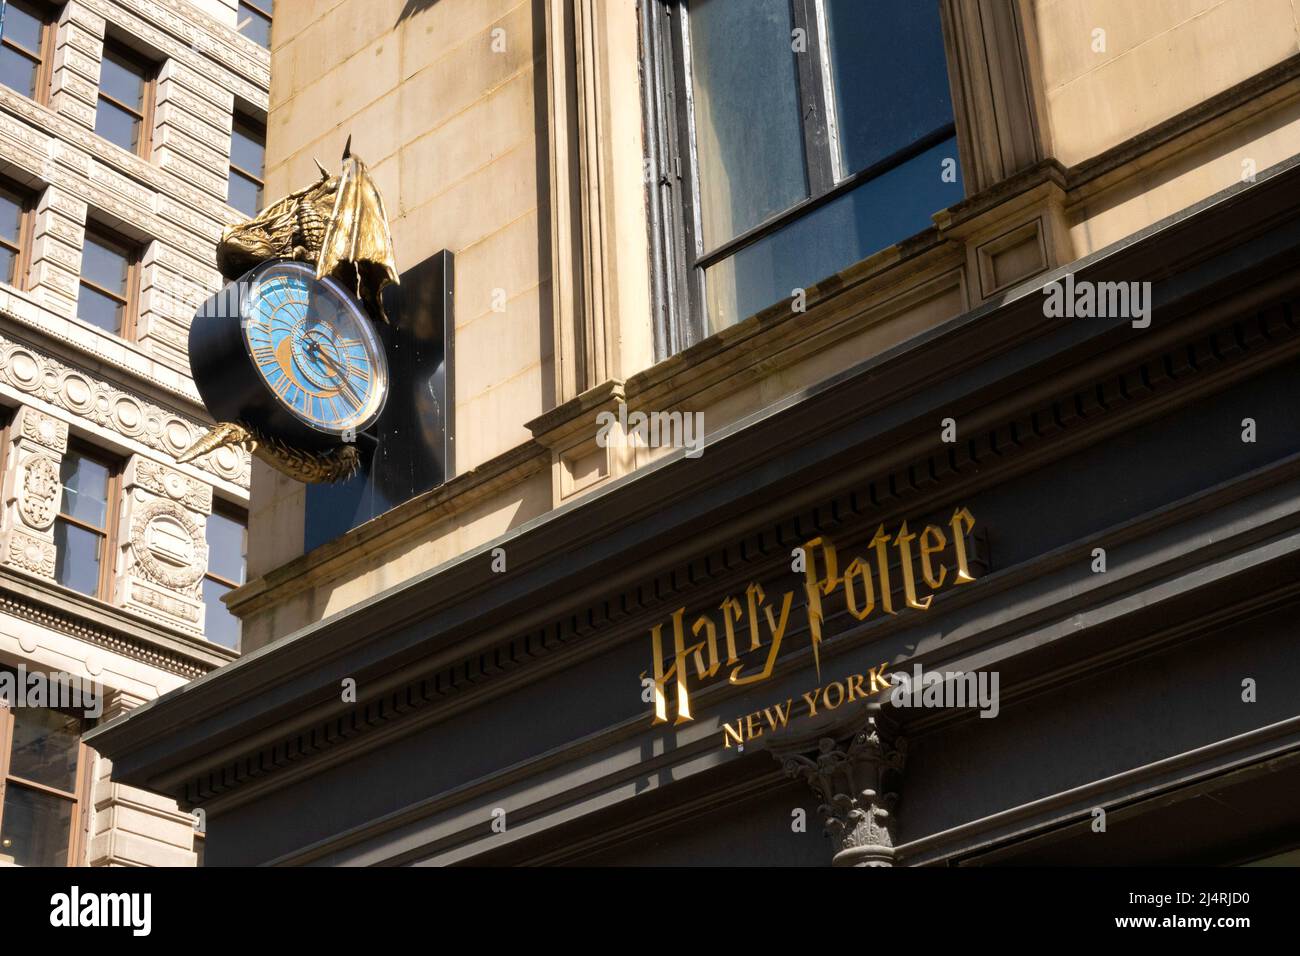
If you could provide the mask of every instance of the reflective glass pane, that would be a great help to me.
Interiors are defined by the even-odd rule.
[[[263,138],[255,132],[237,122],[232,131],[231,144],[231,164],[259,178],[264,174],[264,162],[265,146]]]
[[[17,262],[17,254],[5,247],[0,247],[0,281],[12,284],[16,284],[16,278],[15,273]]]
[[[20,866],[43,867],[61,867],[67,865],[74,805],[72,801],[26,788],[12,782],[6,787],[2,819],[0,817],[0,861],[7,857]]]
[[[99,535],[60,519],[55,522],[53,531],[56,550],[55,580],[60,584],[89,596],[98,596],[100,571],[100,555],[104,538]]]
[[[24,47],[34,53],[40,55],[43,24],[41,18],[25,4],[10,1],[5,11],[3,29],[5,38]]]
[[[0,188],[0,236],[17,246],[19,242],[23,205],[22,200],[16,195]]]
[[[242,1],[239,5],[238,19],[239,31],[250,39],[266,48],[270,49],[271,20]],[[268,0],[264,0],[260,5],[265,9],[272,10],[272,5]]]
[[[944,159],[957,159],[956,139],[952,138],[844,194],[706,271],[706,293],[710,334],[735,323],[788,296],[796,288],[804,288],[932,225],[931,214],[964,198],[959,173],[954,182],[943,182]]]
[[[96,284],[125,297],[130,260],[125,252],[88,233],[84,244],[82,262],[82,275]]]
[[[139,118],[100,97],[96,111],[95,132],[105,139],[133,153],[138,151],[140,123]]]
[[[221,596],[229,592],[230,588],[206,577],[203,582],[203,598],[205,605],[204,633],[207,639],[213,643],[232,649],[238,649],[240,630],[240,620],[233,615],[221,601]]]
[[[206,539],[209,549],[208,569],[211,573],[240,584],[244,581],[246,545],[246,533],[244,524],[217,512],[213,512],[208,519],[206,527]]]
[[[689,27],[695,127],[704,246],[709,250],[797,203],[808,195],[789,0],[698,0],[689,5]]]
[[[838,133],[845,174],[849,174],[871,166],[953,121],[938,3],[889,0],[826,0],[828,35],[838,119]]]
[[[14,727],[9,774],[67,792],[75,792],[78,751],[82,721],[77,717],[47,708],[19,707],[11,711]]]
[[[0,48],[0,83],[30,98],[35,98],[38,69],[39,64],[34,60],[8,46]]]
[[[82,284],[79,292],[77,314],[82,320],[114,334],[121,334],[124,307],[116,300]]]
[[[132,62],[106,49],[101,69],[100,89],[126,106],[143,113],[144,101],[145,81],[143,69]]]
[[[228,202],[230,206],[251,217],[260,210],[262,189],[260,185],[232,169],[230,176],[228,194]]]
[[[61,512],[85,523],[101,529],[106,526],[110,469],[105,464],[70,451],[63,458],[60,469],[63,486]]]

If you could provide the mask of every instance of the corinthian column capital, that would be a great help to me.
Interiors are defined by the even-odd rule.
[[[804,780],[821,802],[818,809],[834,847],[833,866],[894,866],[897,814],[906,755],[906,739],[898,733],[898,723],[873,703],[854,720],[820,728],[815,737],[805,734],[770,740],[768,747],[790,777]]]

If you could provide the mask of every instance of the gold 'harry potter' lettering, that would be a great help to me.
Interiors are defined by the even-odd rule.
[[[919,595],[915,561],[919,558],[920,578],[934,592],[947,583],[962,584],[974,582],[968,539],[977,524],[969,509],[957,507],[948,522],[953,546],[953,575],[943,560],[950,539],[941,526],[928,525],[918,534],[912,533],[905,520],[893,536],[880,524],[868,544],[872,559],[856,557],[841,572],[838,548],[826,534],[805,542],[804,586],[808,627],[814,663],[820,680],[820,646],[825,637],[826,601],[843,584],[845,607],[855,620],[864,621],[880,606],[886,614],[895,614],[890,559],[897,552],[905,606],[918,611],[930,608],[936,594]],[[730,684],[747,685],[770,679],[783,648],[795,591],[784,592],[778,609],[768,601],[764,588],[756,582],[747,585],[743,601],[732,595],[720,603],[727,658],[721,659],[716,621],[710,613],[701,614],[690,626],[695,642],[687,645],[684,623],[685,607],[671,613],[673,636],[671,655],[666,655],[662,624],[652,627],[654,725],[668,722],[667,684],[673,680],[678,724],[694,719],[690,701],[690,669],[697,679],[713,678],[726,664]],[[830,688],[803,695],[810,717],[816,714],[818,703],[830,710],[844,702],[864,698],[891,686],[884,673],[888,663],[848,678],[847,686],[835,685],[835,702],[832,706]],[[742,620],[750,636],[745,656],[764,647],[764,623],[770,640],[761,668],[748,673],[737,643]],[[747,718],[740,718],[734,727],[724,725],[724,736],[739,743],[748,738]]]
[[[942,530],[936,526],[930,525],[925,528],[920,537],[920,555],[922,575],[923,579],[931,589],[938,590],[942,585],[947,573],[947,568],[940,562],[937,577],[933,571],[932,558],[935,553],[943,551],[947,546],[947,540]]]
[[[793,592],[785,592],[779,625],[775,619],[770,607],[763,606],[766,598],[762,588],[754,583],[748,590],[750,598],[750,613],[753,620],[752,625],[757,641],[757,607],[762,606],[772,637],[772,642],[763,668],[760,672],[742,678],[738,675],[744,666],[737,666],[731,673],[729,680],[731,684],[749,684],[763,680],[770,676],[775,665],[789,620],[789,615],[793,598]],[[761,646],[756,643],[754,647]]]
[[[805,561],[805,587],[808,601],[807,614],[815,665],[820,677],[820,661],[819,650],[822,639],[823,612],[821,598],[830,595],[839,583],[837,549],[828,536],[820,536],[809,541],[804,545]],[[816,555],[819,547],[822,553],[824,576],[818,577]]]
[[[957,561],[957,568],[956,579],[957,583],[970,583],[976,579],[970,572],[966,547],[966,535],[973,531],[975,524],[975,519],[968,509],[960,508],[954,512],[950,522],[952,530]]]
[[[912,561],[911,542],[916,539],[917,535],[908,532],[907,522],[904,520],[896,540],[900,554],[905,596],[907,606],[921,610],[928,609],[933,600],[933,595],[927,595],[922,602],[918,599]]]

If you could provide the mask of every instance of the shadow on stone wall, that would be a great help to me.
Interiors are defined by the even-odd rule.
[[[407,0],[399,16],[395,26],[399,25],[406,20],[434,6],[440,0]]]

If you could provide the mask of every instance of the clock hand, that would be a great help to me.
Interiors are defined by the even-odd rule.
[[[344,392],[355,408],[359,408],[364,404],[361,397],[352,386],[346,375],[334,360],[314,341],[309,341],[306,348],[316,358],[326,365],[329,371],[338,379],[340,392]]]

